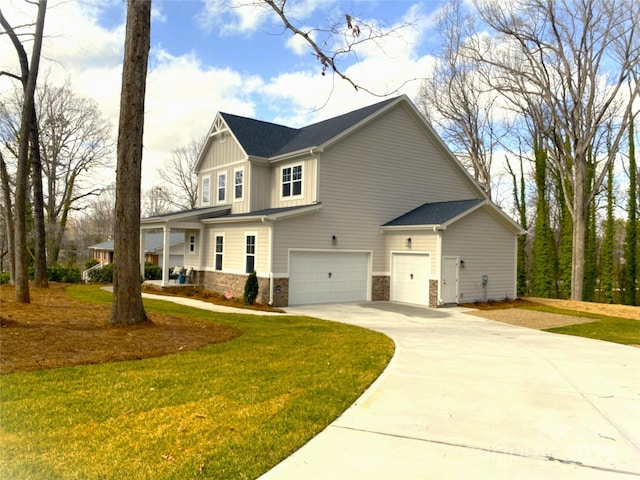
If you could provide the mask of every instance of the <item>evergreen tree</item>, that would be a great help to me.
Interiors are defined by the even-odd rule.
[[[534,141],[535,169],[535,180],[537,191],[535,228],[535,236],[533,242],[532,273],[532,279],[531,292],[533,296],[549,298],[553,296],[553,260],[552,249],[553,243],[550,226],[549,213],[549,205],[547,197],[547,151],[541,147],[539,141]]]
[[[520,165],[520,175],[519,180],[507,159],[507,169],[512,178],[514,202],[518,213],[518,219],[521,227],[526,232],[528,228],[526,205],[525,186],[525,179],[522,158],[522,156],[519,157]],[[527,292],[527,275],[526,250],[527,232],[518,237],[517,246],[517,296],[524,296]]]
[[[601,301],[605,303],[613,303],[614,279],[614,234],[615,236],[613,209],[613,163],[609,164],[606,192],[607,197],[606,218],[604,228],[604,235],[600,257],[600,277]]]
[[[638,222],[637,211],[638,207],[637,198],[637,168],[635,156],[634,127],[633,117],[629,126],[629,174],[630,186],[629,184],[628,216],[625,240],[625,265],[623,295],[623,303],[629,305],[637,305],[638,269]]]

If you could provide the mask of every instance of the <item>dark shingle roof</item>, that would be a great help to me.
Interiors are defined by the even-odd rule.
[[[355,125],[398,98],[392,98],[348,113],[298,129],[238,116],[221,112],[222,117],[247,154],[251,156],[270,157],[289,153],[320,145]]]
[[[441,225],[463,213],[485,200],[481,199],[470,199],[468,200],[450,201],[446,202],[426,203],[407,213],[383,225],[384,226],[405,226],[428,225]]]
[[[146,233],[144,236],[145,240],[144,251],[152,251],[163,247],[163,233]],[[114,240],[111,240],[89,246],[88,249],[105,250],[114,250]],[[170,236],[170,245],[175,245],[184,242],[185,236],[184,232],[172,232]]]

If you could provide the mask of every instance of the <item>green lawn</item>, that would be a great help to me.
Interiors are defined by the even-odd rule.
[[[384,335],[355,327],[303,317],[216,314],[160,301],[144,301],[147,309],[189,316],[231,325],[244,333],[233,341],[165,357],[145,360],[11,374],[0,377],[0,479],[170,479],[215,478],[225,479],[256,478],[301,446],[345,410],[373,381],[385,367],[393,353],[393,342]],[[111,295],[94,287],[80,286],[67,289],[69,294],[95,302],[110,303]]]
[[[594,319],[593,322],[577,324],[568,326],[551,328],[544,330],[550,332],[578,336],[596,339],[628,345],[640,345],[640,321],[632,319],[618,317],[614,317],[596,313],[563,309],[551,306],[543,305],[532,305],[534,306],[520,307],[525,309]]]
[[[550,332],[591,338],[628,345],[640,345],[640,321],[631,319],[619,318],[606,318],[597,321],[562,327],[553,328],[546,330]]]

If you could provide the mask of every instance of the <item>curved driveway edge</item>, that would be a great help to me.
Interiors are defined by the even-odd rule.
[[[623,479],[640,477],[640,349],[589,339],[553,334],[491,321],[464,314],[463,308],[429,309],[382,302],[359,304],[322,305],[288,308],[286,312],[358,325],[385,333],[396,342],[396,353],[388,367],[363,396],[334,422],[293,455],[262,476],[261,480],[416,479]]]

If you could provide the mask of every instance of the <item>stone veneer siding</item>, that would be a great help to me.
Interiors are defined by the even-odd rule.
[[[390,301],[390,276],[372,276],[372,284],[371,301]]]
[[[203,271],[198,271],[196,275],[195,283],[202,286],[205,290],[218,293],[224,295],[226,291],[231,291],[235,298],[243,299],[245,285],[249,274],[232,274],[219,272]],[[258,277],[259,291],[256,299],[256,303],[267,304],[269,297],[269,279]]]
[[[436,280],[431,279],[430,281],[429,279],[429,307],[438,307],[438,281]]]

